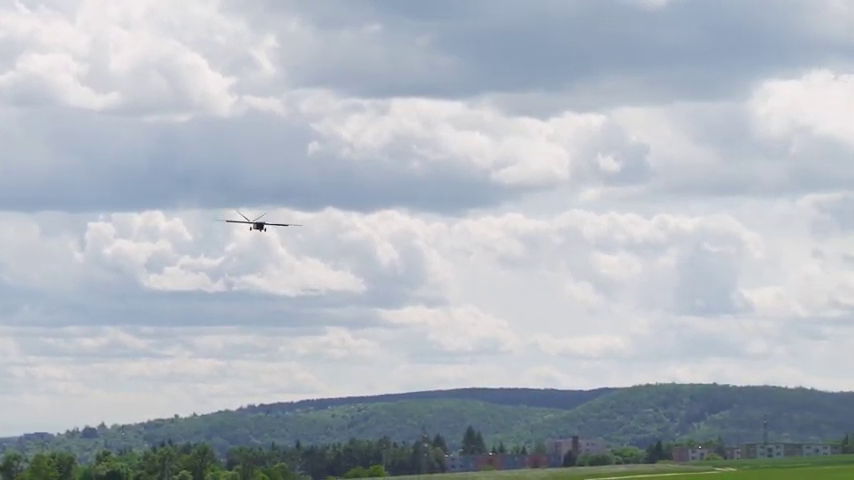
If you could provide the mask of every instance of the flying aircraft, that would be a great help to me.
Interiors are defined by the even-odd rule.
[[[249,231],[256,230],[260,232],[266,232],[266,226],[278,226],[282,227],[295,226],[303,226],[298,224],[276,223],[271,223],[259,221],[266,213],[263,214],[251,220],[240,212],[236,211],[244,220],[219,220],[228,223],[250,224]]]

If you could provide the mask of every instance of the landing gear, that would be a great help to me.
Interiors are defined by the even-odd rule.
[[[249,227],[249,228],[250,233],[253,229],[252,227]]]
[[[267,231],[266,227],[264,227],[263,230],[265,233]]]

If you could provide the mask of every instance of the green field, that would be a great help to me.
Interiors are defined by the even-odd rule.
[[[597,467],[582,467],[559,469],[522,470],[398,477],[402,479],[423,480],[455,480],[460,479],[485,480],[494,478],[504,480],[546,480],[627,479],[633,478],[654,480],[659,478],[665,480],[703,480],[708,477],[717,480],[854,480],[854,455],[836,455],[838,456],[820,457],[788,458],[775,460],[745,460],[699,463],[686,465],[668,464],[646,465],[632,465]]]

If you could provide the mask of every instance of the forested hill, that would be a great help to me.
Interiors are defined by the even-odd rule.
[[[644,446],[657,440],[704,439],[722,437],[728,444],[762,440],[762,421],[767,418],[770,438],[779,441],[814,441],[837,440],[854,429],[854,393],[832,393],[803,388],[791,389],[776,387],[741,387],[718,385],[659,384],[624,388],[577,391],[522,389],[465,389],[262,405],[189,417],[155,420],[132,425],[87,427],[57,435],[31,434],[13,439],[0,440],[0,447],[27,452],[42,448],[70,450],[86,458],[105,447],[113,450],[136,449],[171,440],[175,442],[209,442],[219,453],[235,446],[268,445],[273,442],[287,446],[298,440],[303,444],[334,443],[354,438],[375,439],[386,436],[393,440],[411,441],[425,431],[443,435],[452,449],[458,446],[465,426],[471,425],[480,430],[488,443],[503,442],[508,445],[533,444],[540,439],[578,434],[585,437],[602,437],[614,443]]]
[[[433,400],[437,399],[454,400],[474,400],[497,405],[538,407],[566,410],[572,409],[618,389],[610,388],[602,388],[590,390],[570,390],[519,388],[463,388],[459,389],[424,391],[377,395],[305,400],[293,402],[282,402],[270,404],[254,405],[240,408],[236,411],[252,413],[279,413],[299,411],[309,409],[313,410],[358,404],[387,403],[411,400]]]

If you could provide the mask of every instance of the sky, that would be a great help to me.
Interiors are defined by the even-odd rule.
[[[854,390],[850,373],[854,326],[854,3],[844,0],[530,0],[397,2],[362,0],[136,0],[14,0],[0,7],[0,435],[126,422],[297,399],[475,386],[586,388],[665,382],[801,385],[830,390]],[[239,218],[235,210],[271,221],[304,224],[260,233],[215,219]]]

